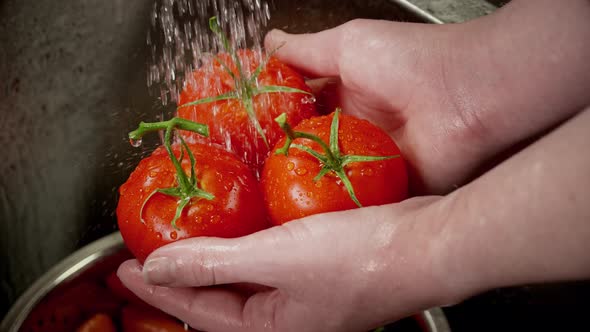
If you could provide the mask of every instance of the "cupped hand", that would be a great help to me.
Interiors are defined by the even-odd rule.
[[[436,214],[440,204],[437,198],[416,198],[397,205],[374,207],[314,216],[237,239],[200,238],[184,240],[161,248],[148,257],[143,268],[134,260],[123,263],[118,272],[123,283],[145,301],[184,321],[194,328],[206,331],[363,331],[414,313],[418,311],[450,300],[445,284],[433,270],[436,252],[431,252],[436,246],[427,239],[432,238],[436,229],[417,222],[430,214]]]
[[[333,29],[312,34],[292,35],[276,30],[266,37],[266,49],[274,49],[281,46],[276,54],[282,60],[301,70],[312,78],[334,77],[338,83],[328,87],[337,93],[327,107],[342,106],[344,112],[368,119],[386,130],[400,146],[412,172],[412,191],[416,194],[445,194],[466,183],[519,142],[540,133],[573,115],[590,102],[586,88],[590,80],[590,62],[583,59],[588,50],[588,43],[580,43],[586,39],[587,24],[583,18],[588,9],[587,1],[574,1],[566,7],[549,0],[535,1],[514,1],[490,16],[461,24],[441,26],[365,20],[355,20]]]

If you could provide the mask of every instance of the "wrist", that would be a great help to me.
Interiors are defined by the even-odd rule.
[[[549,0],[529,1],[515,0],[491,15],[470,22],[450,26],[450,48],[443,67],[445,81],[440,85],[448,92],[449,103],[455,111],[455,120],[460,133],[453,140],[464,161],[463,170],[468,169],[478,173],[485,163],[496,160],[498,156],[518,143],[541,134],[572,116],[590,102],[586,87],[590,85],[590,44],[585,41],[590,30],[590,0],[576,0],[562,2]]]
[[[491,284],[489,276],[485,273],[480,264],[486,260],[479,249],[477,235],[469,226],[471,224],[469,220],[468,202],[455,192],[439,199],[436,203],[431,205],[421,213],[421,218],[430,232],[427,237],[428,253],[425,267],[430,271],[430,284],[436,288],[431,291],[436,300],[435,306],[446,306],[456,304],[476,294],[489,289]]]
[[[413,198],[401,203],[391,205],[384,208],[393,210],[384,214],[390,218],[387,222],[395,225],[395,229],[388,238],[388,246],[385,253],[387,269],[383,280],[379,280],[379,284],[385,285],[394,283],[396,288],[394,296],[389,296],[383,303],[388,303],[390,312],[398,312],[408,310],[407,314],[411,314],[416,312],[434,307],[445,306],[459,302],[471,294],[461,283],[457,284],[454,269],[450,269],[447,262],[449,258],[445,249],[446,245],[444,235],[452,222],[449,218],[453,204],[447,197],[431,196]]]

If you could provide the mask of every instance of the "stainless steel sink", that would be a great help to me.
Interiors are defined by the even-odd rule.
[[[0,168],[0,318],[20,294],[37,278],[63,258],[82,246],[116,230],[114,211],[117,200],[117,188],[127,177],[141,156],[153,150],[156,140],[148,141],[139,149],[132,148],[124,136],[141,120],[154,120],[156,115],[170,110],[163,109],[156,96],[150,95],[146,83],[146,66],[149,50],[146,46],[146,34],[152,2],[143,0],[61,0],[0,0],[0,127],[0,143],[2,147],[2,162]],[[414,1],[362,0],[331,1],[323,0],[275,0],[270,25],[294,32],[308,32],[327,28],[357,17],[439,23],[445,20],[434,15],[431,7],[423,8]]]

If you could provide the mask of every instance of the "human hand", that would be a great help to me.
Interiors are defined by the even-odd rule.
[[[266,38],[267,50],[283,45],[276,54],[279,58],[313,77],[335,77],[340,83],[328,89],[336,92],[336,102],[346,113],[368,119],[382,127],[396,140],[410,166],[412,191],[417,194],[445,194],[472,179],[487,162],[519,142],[543,131],[566,119],[585,106],[590,100],[584,89],[590,84],[590,62],[583,58],[590,50],[584,34],[589,28],[584,18],[588,8],[588,1],[573,1],[565,5],[549,0],[535,1],[514,1],[494,14],[465,24],[437,26],[420,24],[406,24],[384,21],[356,20],[333,29],[314,34],[290,35],[280,31],[272,31]]]
[[[143,268],[135,260],[124,263],[119,270],[119,275],[124,284],[147,302],[181,319],[198,330],[211,331],[357,331],[367,330],[439,304],[457,300],[449,296],[444,273],[438,273],[435,262],[439,253],[432,250],[438,246],[432,241],[438,228],[428,224],[444,210],[437,197],[412,199],[403,203],[314,216],[237,239],[198,238],[185,240],[161,248],[148,257]],[[235,284],[256,284],[255,292],[243,292],[235,288]]]
[[[142,269],[135,260],[124,263],[118,272],[123,282],[144,300],[182,319],[197,329],[216,331],[274,331],[365,330],[434,305],[449,304],[482,290],[512,284],[588,276],[585,246],[590,233],[582,220],[589,214],[579,199],[589,186],[575,186],[575,182],[588,181],[588,177],[576,177],[576,170],[587,169],[589,159],[578,151],[587,144],[588,111],[564,129],[481,178],[445,197],[414,198],[399,204],[314,216],[238,239],[190,238],[155,251]],[[579,92],[590,72],[576,54],[588,54],[586,45],[556,38],[558,53],[532,59],[526,55],[540,53],[539,45],[556,36],[580,37],[579,20],[566,19],[581,11],[575,6],[544,6],[568,25],[551,25],[543,20],[552,15],[538,15],[531,26],[546,25],[545,34],[530,43],[531,31],[523,31],[508,42],[495,34],[494,47],[475,47],[484,33],[497,26],[514,28],[514,12],[526,13],[533,2],[516,1],[512,11],[464,25],[441,27],[360,21],[318,35],[270,37],[269,46],[276,42],[288,41],[277,55],[317,76],[340,76],[340,101],[349,113],[365,117],[386,128],[400,145],[418,180],[414,185],[418,192],[447,192],[456,183],[461,183],[482,161],[520,140],[552,126],[575,113],[588,94]],[[364,70],[346,64],[364,54],[347,52],[332,41],[344,40],[357,51],[368,48]],[[256,284],[256,289],[245,293],[227,285],[239,283]],[[502,47],[510,44],[516,57],[505,58]],[[394,39],[370,40],[379,31]],[[560,172],[561,160],[569,160],[566,171]],[[492,52],[502,60],[502,66],[488,56]],[[385,67],[396,74],[384,77]],[[552,223],[562,216],[561,224]],[[302,45],[289,48],[296,42]]]
[[[547,136],[472,183],[444,197],[418,197],[396,204],[312,216],[237,239],[197,238],[180,241],[159,249],[150,255],[142,268],[135,259],[124,263],[117,272],[124,284],[142,299],[200,330],[212,331],[363,331],[393,321],[428,307],[458,302],[466,297],[491,288],[550,281],[590,278],[590,262],[587,258],[587,245],[590,240],[590,210],[584,199],[590,192],[590,155],[581,153],[590,138],[590,108]]]

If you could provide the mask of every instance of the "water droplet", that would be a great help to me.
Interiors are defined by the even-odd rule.
[[[364,176],[372,176],[374,174],[374,170],[370,167],[366,167],[361,170],[361,175]]]
[[[157,233],[156,235],[156,239],[159,240],[163,239],[162,238],[162,234],[161,233]]]
[[[212,212],[214,208],[213,205],[209,204],[206,206],[207,211],[211,212],[211,210]]]
[[[322,187],[322,185],[321,181],[316,181],[315,183],[315,187],[318,188]]]
[[[172,231],[170,234],[170,238],[173,240],[176,240],[178,237],[178,235],[176,231]]]
[[[294,169],[295,165],[293,162],[288,162],[287,166],[287,170],[292,171]]]
[[[306,195],[307,197],[312,198],[313,196],[313,192],[307,192]]]
[[[195,223],[202,223],[202,217],[200,216],[196,216],[195,219]]]
[[[216,224],[220,222],[221,218],[222,217],[218,215],[215,215],[211,216],[211,223]]]
[[[157,172],[152,170],[153,171],[150,171],[148,175],[150,176],[148,177],[155,177],[157,176]]]
[[[303,104],[312,104],[316,102],[316,98],[313,96],[307,96],[303,98],[302,97],[301,102]]]
[[[302,176],[306,174],[307,174],[308,170],[304,168],[297,168],[295,171],[296,174]]]
[[[142,143],[142,139],[129,139],[130,144],[134,147],[140,147]]]

